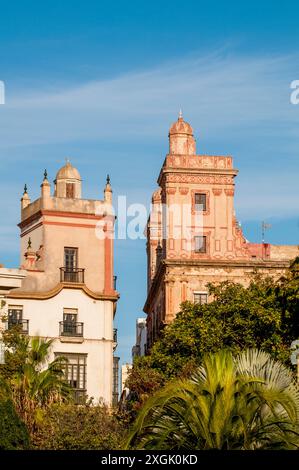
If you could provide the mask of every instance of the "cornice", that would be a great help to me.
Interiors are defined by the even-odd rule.
[[[115,302],[119,299],[119,295],[115,290],[114,293],[109,294],[94,292],[88,288],[85,284],[73,283],[58,283],[54,288],[48,291],[42,292],[28,292],[19,290],[15,290],[8,295],[7,298],[16,299],[22,299],[43,300],[47,300],[57,295],[64,289],[71,289],[82,290],[87,296],[96,300],[110,300]]]

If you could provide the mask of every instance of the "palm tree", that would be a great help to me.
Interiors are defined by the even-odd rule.
[[[207,449],[248,449],[299,448],[298,430],[299,418],[299,392],[291,373],[285,366],[272,360],[268,354],[255,350],[248,350],[234,358],[228,350],[204,356],[202,365],[190,380],[175,380],[151,398],[148,401],[140,412],[126,442],[125,448],[152,449],[178,449],[182,450]]]
[[[67,400],[70,396],[72,390],[64,380],[64,368],[65,360],[62,358],[57,358],[48,364],[48,361],[52,340],[47,340],[37,337],[27,341],[26,359],[22,367],[13,376],[10,381],[12,393],[12,398],[17,411],[27,425],[30,431],[33,431],[37,423],[42,410],[54,402],[59,402]]]

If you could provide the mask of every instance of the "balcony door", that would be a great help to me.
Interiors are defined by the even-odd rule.
[[[63,334],[65,335],[76,336],[77,332],[77,310],[65,309],[64,308],[63,317]]]
[[[78,269],[77,271],[78,265],[78,248],[65,247],[64,250],[64,259],[65,277],[65,281],[70,282],[75,282],[77,281]]]
[[[16,325],[22,324],[22,320],[23,312],[22,307],[9,307],[8,310],[8,328],[10,328]]]

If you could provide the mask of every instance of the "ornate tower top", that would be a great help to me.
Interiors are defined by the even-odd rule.
[[[65,165],[57,172],[56,178],[54,181],[55,185],[55,189],[54,196],[56,197],[73,198],[81,198],[81,177],[79,172],[70,162],[68,158]]]
[[[190,124],[186,122],[183,118],[182,111],[180,110],[178,118],[176,122],[171,125],[169,132],[169,153],[179,155],[195,155],[196,149],[195,139],[193,135],[193,130]]]

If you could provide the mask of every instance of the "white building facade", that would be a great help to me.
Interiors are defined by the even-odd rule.
[[[132,357],[134,361],[134,358],[139,356],[143,356],[146,354],[147,340],[147,333],[146,318],[138,318],[136,321],[136,344],[133,346],[132,351]]]
[[[7,296],[8,326],[18,323],[22,325],[23,331],[31,336],[39,336],[53,340],[50,360],[62,355],[68,359],[65,369],[65,377],[74,390],[75,398],[79,402],[85,397],[93,398],[95,404],[103,400],[109,407],[112,403],[113,387],[113,352],[116,346],[116,336],[113,323],[118,297],[115,287],[113,268],[113,238],[115,218],[112,209],[112,191],[108,177],[103,200],[88,200],[81,197],[81,178],[79,172],[69,162],[57,172],[53,197],[46,172],[41,187],[41,197],[31,203],[26,186],[21,201],[21,267],[26,270],[27,275],[20,288],[13,291]]]

